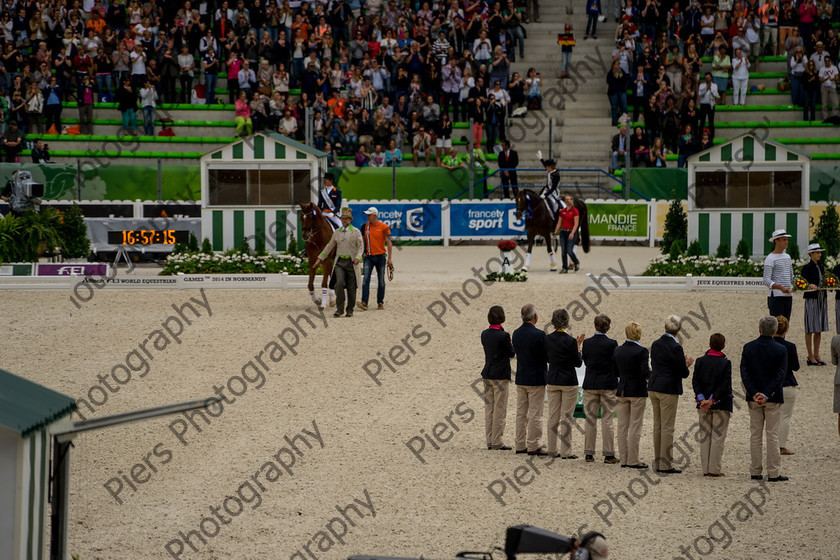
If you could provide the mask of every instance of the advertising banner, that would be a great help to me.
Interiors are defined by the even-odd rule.
[[[588,204],[590,236],[594,238],[648,238],[648,205],[644,203],[593,203]]]
[[[450,238],[455,239],[488,239],[517,238],[525,235],[525,219],[517,219],[515,212],[515,202],[451,202],[450,211]]]
[[[38,263],[36,275],[39,276],[104,276],[108,275],[108,265],[96,263]]]
[[[443,236],[442,204],[438,202],[403,202],[395,203],[374,201],[370,203],[351,202],[346,205],[352,210],[354,226],[360,227],[367,221],[367,217],[363,212],[372,206],[376,206],[379,220],[387,224],[391,231],[392,238],[426,240],[437,240]]]

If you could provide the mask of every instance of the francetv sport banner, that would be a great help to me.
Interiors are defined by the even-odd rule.
[[[350,202],[347,205],[353,213],[353,225],[360,228],[368,219],[363,212],[373,205],[377,208],[379,220],[389,225],[393,238],[425,240],[437,240],[443,238],[443,203],[437,202],[409,201],[405,202],[366,201]]]
[[[524,237],[526,233],[524,219],[516,219],[515,202],[478,200],[433,202],[415,201],[352,201],[347,204],[353,212],[354,223],[358,228],[367,220],[363,210],[375,205],[379,212],[379,219],[388,224],[394,238],[428,240],[510,239]],[[649,202],[603,201],[588,201],[590,233],[594,239],[649,239]]]

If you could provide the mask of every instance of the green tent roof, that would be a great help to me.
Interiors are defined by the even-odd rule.
[[[34,431],[47,425],[69,414],[76,408],[75,399],[62,394],[8,372],[0,369],[0,425],[20,434],[21,437],[26,437]]]

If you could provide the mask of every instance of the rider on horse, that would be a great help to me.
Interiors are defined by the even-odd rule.
[[[560,172],[556,168],[556,164],[555,160],[550,158],[545,161],[542,157],[542,152],[538,151],[537,155],[546,171],[546,183],[540,193],[540,198],[544,199],[549,210],[553,222],[556,222],[558,215],[560,209],[566,207],[559,195]]]
[[[342,192],[334,186],[334,176],[331,172],[324,175],[324,187],[319,191],[318,202],[318,206],[325,218],[333,225],[333,229],[339,229],[342,225],[339,218],[336,214],[341,207],[342,201]]]

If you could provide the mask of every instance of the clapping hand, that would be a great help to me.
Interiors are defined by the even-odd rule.
[[[541,150],[538,150],[537,153],[537,158],[542,161],[543,157]]]
[[[686,356],[685,358],[685,362],[687,367],[691,367],[694,362],[694,358],[690,357],[691,356]]]
[[[581,346],[585,338],[585,334],[583,333],[581,333],[576,339],[577,343],[579,347]]]

